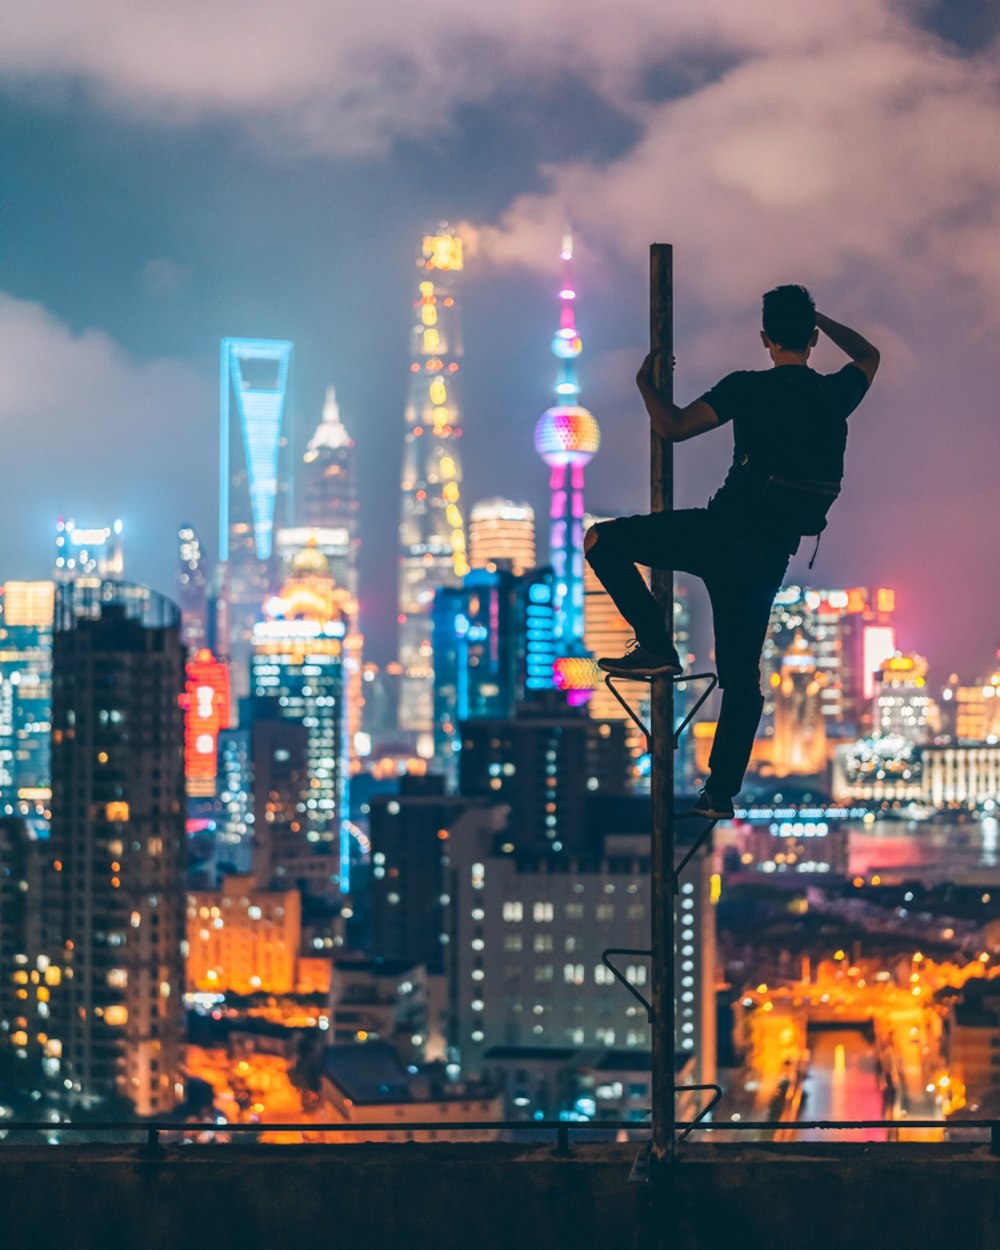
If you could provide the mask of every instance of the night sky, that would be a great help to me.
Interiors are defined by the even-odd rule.
[[[324,387],[333,383],[358,448],[363,512],[363,625],[376,660],[388,657],[395,613],[396,512],[415,256],[421,235],[443,217],[463,226],[471,246],[462,292],[465,325],[464,506],[490,494],[530,500],[544,516],[545,469],[532,450],[533,421],[551,401],[557,366],[547,347],[557,319],[555,264],[564,220],[576,226],[582,398],[601,421],[605,445],[588,470],[587,505],[596,513],[646,510],[648,428],[631,379],[645,348],[648,243],[676,245],[677,399],[685,403],[729,370],[768,364],[757,338],[760,292],[782,281],[806,282],[823,311],[860,329],[883,350],[877,385],[852,421],[847,481],[811,575],[806,542],[788,577],[823,586],[896,586],[900,645],[929,655],[933,680],[987,673],[1000,640],[997,485],[1000,403],[1000,11],[992,1],[838,0],[612,2],[511,0],[504,4],[230,0],[7,0],[0,30],[0,405],[4,466],[0,580],[48,576],[57,514],[88,524],[124,518],[128,575],[173,594],[176,526],[191,520],[214,551],[217,521],[217,349],[226,334],[295,340],[295,412],[302,447],[319,417]],[[732,433],[722,429],[677,449],[677,503],[701,504],[727,465]],[[840,365],[830,348],[813,358],[820,369]]]

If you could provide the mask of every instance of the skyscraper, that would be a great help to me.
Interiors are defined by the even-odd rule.
[[[459,587],[441,588],[436,594],[433,613],[435,728],[435,761],[453,779],[462,721],[484,717],[512,717],[518,703],[537,697],[539,691],[552,689],[555,648],[551,569],[534,569],[520,576],[505,568],[489,569],[472,569]]]
[[[51,683],[54,583],[44,582],[7,582],[0,595],[0,815],[28,814],[30,803],[36,793],[48,791],[50,780]]]
[[[521,574],[536,566],[535,522],[534,511],[530,505],[500,498],[490,498],[476,503],[470,512],[469,563],[473,569],[495,567],[499,561],[507,561],[515,574]]]
[[[772,608],[761,661],[765,698],[763,732],[773,724],[774,691],[778,688],[784,654],[799,635],[807,642],[823,681],[819,695],[828,734],[833,737],[852,737],[869,729],[876,674],[883,660],[895,652],[895,634],[892,622],[895,604],[893,590],[879,587],[872,596],[867,589],[815,590],[791,585],[780,588]]]
[[[783,654],[777,681],[771,684],[774,703],[774,730],[771,765],[775,776],[818,775],[826,766],[826,730],[822,707],[822,692],[826,677],[819,668],[809,643],[801,633],[796,635]]]
[[[355,444],[342,422],[334,388],[327,389],[321,420],[310,440],[303,459],[301,519],[304,525],[325,532],[340,530],[345,532],[346,558],[342,568],[330,566],[339,584],[346,587],[356,600],[358,593],[357,558],[360,541],[358,529],[359,511],[355,472]]]
[[[344,700],[344,643],[347,630],[341,604],[350,601],[346,591],[337,589],[322,553],[314,548],[301,553],[280,595],[268,602],[268,619],[255,625],[252,664],[252,692],[255,700],[275,704],[284,718],[301,722],[307,730],[308,785],[301,822],[302,853],[317,852],[330,854],[340,842],[340,886],[345,893],[349,887],[350,868],[344,823],[347,815],[346,798],[348,748]],[[262,887],[269,884],[264,875],[258,874]],[[266,830],[257,829],[256,837],[266,837]]]
[[[79,582],[60,591],[56,604],[53,660],[52,817],[49,868],[51,903],[46,908],[48,954],[53,964],[49,1053],[59,1061],[70,1104],[90,1107],[116,1095],[130,1100],[140,1114],[159,1114],[174,1106],[183,1056],[184,822],[184,728],[180,702],[185,683],[178,607],[152,591],[108,583],[83,587]]]
[[[248,688],[247,666],[253,626],[261,618],[263,602],[276,585],[274,532],[288,514],[292,480],[288,430],[288,392],[293,345],[286,341],[227,338],[221,344],[220,395],[220,520],[219,557],[222,570],[220,651],[231,660],[234,694],[245,693]]]
[[[878,673],[874,705],[874,732],[880,736],[898,735],[909,744],[922,744],[931,740],[939,725],[938,709],[927,688],[928,662],[922,655],[896,653],[882,662]]]
[[[462,434],[458,382],[462,345],[455,281],[463,266],[462,241],[451,227],[443,223],[435,234],[425,237],[417,265],[420,273],[411,340],[410,382],[405,414],[406,427],[401,490],[399,613],[399,659],[403,669],[399,708],[399,727],[419,735],[418,745],[427,757],[432,753],[433,697],[432,611],[434,592],[440,586],[454,585],[468,570],[464,521],[460,508],[461,468],[457,442]]]
[[[103,580],[115,581],[124,578],[123,523],[119,518],[110,526],[85,528],[77,526],[74,520],[58,517],[56,531],[56,551],[53,574],[54,580],[61,584],[79,577],[93,577]]]
[[[535,449],[550,467],[550,560],[555,576],[556,628],[559,650],[556,666],[556,683],[569,691],[571,703],[585,700],[594,686],[594,675],[589,660],[584,644],[584,570],[583,547],[584,505],[584,468],[600,447],[600,430],[594,415],[578,404],[579,388],[575,363],[582,350],[582,342],[576,330],[574,309],[575,295],[572,272],[572,237],[567,234],[563,240],[560,326],[552,340],[552,350],[560,362],[560,373],[555,389],[558,403],[546,410],[535,425]]]
[[[194,651],[209,645],[209,606],[208,585],[205,573],[203,552],[197,532],[189,525],[182,525],[178,531],[178,554],[179,604],[182,616],[182,640],[187,647]]]

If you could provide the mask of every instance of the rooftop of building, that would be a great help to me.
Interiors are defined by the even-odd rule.
[[[492,1097],[495,1091],[492,1086],[479,1082],[448,1082],[443,1068],[439,1071],[408,1069],[402,1062],[396,1050],[386,1042],[372,1041],[362,1046],[351,1044],[329,1047],[324,1051],[322,1073],[354,1106],[371,1106],[383,1104],[418,1104],[423,1102],[439,1104],[455,1100],[465,1101]]]

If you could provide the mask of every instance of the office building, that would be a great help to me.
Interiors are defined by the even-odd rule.
[[[7,582],[0,596],[0,815],[30,814],[37,801],[46,802],[50,785],[51,679],[54,583],[46,582]]]
[[[220,379],[220,526],[219,539],[220,581],[218,649],[230,661],[234,696],[239,697],[248,691],[247,669],[254,625],[261,619],[263,602],[276,588],[277,576],[274,539],[277,528],[291,518],[292,478],[288,401],[293,344],[285,341],[227,338],[221,342]]]
[[[359,516],[360,503],[357,492],[355,461],[355,443],[344,426],[334,388],[327,389],[321,420],[310,440],[303,459],[300,517],[304,526],[328,533],[338,531],[343,532],[346,551],[342,566],[331,559],[331,553],[321,546],[331,563],[331,570],[339,585],[344,586],[356,600],[359,592],[357,566],[360,543]]]
[[[460,586],[438,590],[433,611],[435,727],[435,761],[453,781],[455,762],[461,743],[459,727],[463,721],[484,717],[505,718],[513,716],[517,704],[553,689],[556,646],[552,572],[540,568],[519,576],[505,567],[471,570]]]
[[[874,703],[874,731],[881,736],[897,735],[911,744],[921,744],[930,740],[939,726],[936,706],[927,689],[927,660],[922,656],[897,652],[883,661],[878,670]]]
[[[53,659],[52,808],[46,939],[54,983],[47,1054],[58,1062],[70,1106],[92,1107],[119,1096],[129,1100],[141,1115],[161,1114],[173,1107],[180,1085],[183,1050],[184,729],[181,702],[186,677],[178,607],[153,591],[110,583],[84,587],[78,582],[57,595]]]
[[[226,875],[217,890],[193,891],[187,897],[187,982],[188,990],[246,995],[256,993],[286,994],[296,992],[297,968],[301,938],[301,897],[297,889],[269,890],[260,886],[253,876]]]
[[[45,1049],[49,1041],[49,1006],[50,990],[45,975],[48,962],[43,951],[41,928],[43,914],[42,887],[43,860],[47,858],[47,842],[39,841],[29,822],[20,816],[1,816],[0,821],[0,1051],[19,1061],[26,1077],[40,1075]],[[28,1086],[28,1079],[16,1083],[22,1089]]]
[[[348,743],[344,701],[344,643],[347,631],[342,608],[348,593],[337,588],[324,557],[317,549],[306,549],[296,559],[279,595],[267,601],[267,618],[254,626],[251,671],[253,717],[260,715],[262,702],[278,710],[280,717],[303,724],[307,733],[307,791],[301,831],[312,849],[340,856],[339,873],[342,891],[349,890],[350,867],[345,822],[347,818]],[[265,885],[269,878],[258,870],[257,878]]]
[[[221,869],[234,873],[250,873],[252,865],[254,813],[251,743],[249,727],[240,727],[220,730],[218,741],[218,771],[217,786],[218,798],[215,830],[216,860]]]
[[[507,849],[509,844],[480,835],[452,838],[450,851],[452,919],[451,971],[453,1004],[450,1040],[467,1075],[482,1073],[489,1047],[576,1048],[618,1048],[648,1053],[652,1040],[645,1009],[617,982],[601,958],[609,946],[645,951],[650,945],[650,870],[648,833],[613,833],[611,824],[587,855],[554,856]],[[710,857],[698,851],[687,870],[675,900],[676,922],[677,1052],[693,1054],[698,1081],[715,1079],[715,930]],[[650,991],[649,958],[637,955],[619,959],[625,977],[648,998]],[[649,808],[640,800],[644,822]]]
[[[377,795],[372,798],[370,824],[372,858],[370,897],[373,953],[386,961],[408,959],[422,963],[432,975],[445,971],[449,935],[447,919],[449,849],[453,831],[458,827],[482,828],[496,833],[502,828],[504,812],[482,800],[445,795],[444,778],[432,775],[424,777],[403,776],[398,795]]]
[[[963,685],[956,675],[952,675],[942,694],[943,729],[959,743],[995,743],[1000,740],[1000,669],[971,685]]]
[[[782,654],[780,671],[771,679],[774,730],[771,748],[770,773],[780,778],[796,775],[817,776],[825,770],[827,759],[826,725],[822,705],[822,693],[827,677],[818,668],[816,658],[804,637],[799,633]]]
[[[881,662],[895,651],[894,609],[896,597],[891,589],[879,588],[872,595],[867,589],[815,590],[792,585],[781,588],[776,596],[763,649],[761,665],[765,701],[761,734],[769,733],[773,724],[774,696],[784,654],[798,635],[806,641],[816,661],[817,674],[822,677],[821,706],[829,737],[852,738],[871,731],[875,677]]]
[[[94,578],[105,581],[117,581],[124,578],[123,521],[118,519],[111,526],[79,527],[74,520],[59,517],[57,521],[53,577],[56,583],[62,584],[80,577]]]
[[[567,709],[556,696],[547,700],[522,704],[513,718],[474,718],[461,724],[462,749],[459,759],[460,794],[488,799],[509,807],[509,841],[520,850],[531,848],[570,853],[586,848],[586,804],[588,795],[623,795],[627,787],[627,762],[624,727],[620,721],[595,721],[580,710]]]
[[[178,575],[179,587],[178,602],[181,610],[182,630],[182,641],[190,650],[195,651],[211,646],[209,588],[205,567],[204,554],[198,534],[191,525],[182,525],[178,532]]]
[[[433,753],[433,691],[432,612],[434,593],[440,587],[456,584],[469,570],[464,519],[461,510],[461,464],[459,446],[462,433],[460,399],[460,363],[463,352],[456,283],[463,266],[462,241],[451,227],[443,224],[435,234],[425,237],[417,264],[420,274],[411,339],[410,383],[407,395],[401,493],[399,597],[399,661],[402,667],[398,716],[399,728],[417,736],[418,751],[428,759]]]
[[[490,498],[476,503],[471,510],[469,530],[469,562],[472,569],[486,569],[492,571],[501,565],[508,566],[514,574],[520,575],[536,566],[535,518],[531,505],[500,498]]]

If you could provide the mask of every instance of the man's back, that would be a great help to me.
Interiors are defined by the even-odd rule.
[[[739,371],[726,376],[702,398],[716,413],[719,423],[733,422],[734,456],[726,481],[713,500],[714,505],[737,504],[745,499],[755,476],[775,474],[794,479],[810,479],[838,482],[843,475],[848,416],[863,399],[869,384],[863,372],[851,363],[834,374],[822,375],[805,364],[788,364],[761,371]]]

